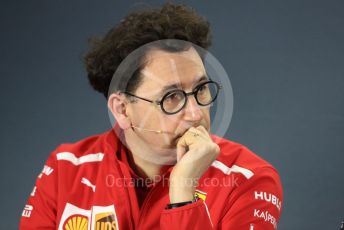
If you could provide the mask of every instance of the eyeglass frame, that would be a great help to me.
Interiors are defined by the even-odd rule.
[[[212,103],[216,100],[219,93],[222,88],[221,84],[218,83],[212,80],[208,80],[208,81],[203,82],[196,86],[192,91],[188,93],[181,89],[174,89],[167,92],[164,95],[161,99],[162,100],[156,100],[156,101],[141,97],[133,94],[129,92],[125,91],[121,92],[123,93],[136,98],[152,103],[157,106],[160,106],[161,110],[166,114],[168,115],[172,115],[176,114],[182,110],[183,109],[184,109],[187,104],[188,98],[188,96],[193,95],[198,105],[202,106],[206,106],[211,104]],[[171,113],[166,111],[163,106],[163,100],[172,93],[174,92],[182,92],[184,96],[185,100],[184,104],[183,105],[180,109],[175,112]],[[217,89],[217,93],[213,99],[207,104],[202,104],[198,101],[197,96],[196,96],[201,86],[202,86],[209,83],[213,83],[216,85]]]

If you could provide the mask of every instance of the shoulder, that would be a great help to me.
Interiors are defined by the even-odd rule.
[[[213,141],[219,145],[220,149],[220,153],[215,162],[215,164],[222,165],[227,167],[231,169],[236,169],[243,172],[248,179],[256,173],[258,173],[263,170],[278,174],[277,170],[268,162],[259,156],[248,148],[242,144],[223,138],[219,137],[215,135],[211,135]]]
[[[276,229],[281,212],[283,200],[283,188],[277,171],[270,163],[263,159],[245,146],[241,144],[212,135],[213,140],[220,146],[221,152],[212,166],[213,170],[222,171],[222,176],[231,179],[233,183],[227,183],[227,187],[223,189],[224,193],[223,198],[225,205],[223,213],[225,213],[221,221],[225,225],[241,226],[244,224],[248,226],[254,225],[259,226],[263,229]]]
[[[217,171],[217,176],[222,171],[222,176],[237,180],[236,181],[235,191],[241,193],[250,189],[259,188],[273,192],[280,195],[282,198],[282,184],[277,170],[268,162],[243,145],[217,136],[212,135],[212,139],[219,145],[221,151],[219,155],[212,165],[212,171]]]
[[[61,162],[66,163],[70,163],[76,166],[86,163],[95,162],[99,162],[103,160],[107,153],[112,151],[117,147],[116,140],[116,136],[113,131],[114,130],[110,130],[100,134],[93,135],[72,143],[65,143],[61,144],[51,153],[49,157],[48,162],[54,161],[59,163]]]
[[[273,194],[272,197],[278,197],[278,209],[280,209],[283,198],[283,190],[281,181],[277,170],[268,162],[243,145],[229,140],[212,135],[212,139],[220,146],[220,153],[216,160],[212,165],[213,170],[222,171],[223,176],[236,180],[231,193],[230,199],[232,203],[241,197],[250,197],[246,201],[250,200],[253,196],[253,201],[261,199],[261,194]]]

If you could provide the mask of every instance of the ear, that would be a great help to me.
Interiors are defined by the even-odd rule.
[[[129,117],[127,114],[127,101],[124,94],[122,94],[118,92],[119,93],[113,93],[109,96],[107,106],[108,104],[108,107],[121,129],[122,128],[124,130],[131,128],[131,122]]]

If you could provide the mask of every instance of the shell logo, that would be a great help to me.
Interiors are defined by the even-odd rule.
[[[87,230],[88,228],[88,218],[84,216],[80,215],[72,215],[66,220],[63,229],[66,230]]]

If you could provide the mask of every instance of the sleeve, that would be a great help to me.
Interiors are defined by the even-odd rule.
[[[201,198],[196,202],[191,204],[176,208],[172,209],[164,210],[163,211],[160,218],[160,230],[178,229],[180,230],[189,229],[192,225],[192,229],[200,229],[204,230],[213,229],[213,224],[212,224],[208,209],[205,202]]]
[[[189,229],[191,225],[195,229],[214,229],[253,230],[270,230],[277,229],[277,224],[280,217],[283,196],[281,183],[277,172],[272,168],[266,168],[258,169],[253,176],[241,185],[233,192],[229,196],[229,201],[224,211],[223,216],[218,223],[212,223],[206,203],[200,199],[195,203],[177,208],[163,211],[160,220],[160,229],[164,230],[171,229],[180,229],[178,230]]]
[[[275,169],[267,167],[257,170],[253,176],[245,182],[231,194],[228,205],[228,209],[219,224],[219,229],[254,230],[270,230],[277,229],[277,225],[280,217],[283,198],[282,186],[278,175]]]
[[[57,171],[56,156],[53,152],[50,156],[46,162],[41,173],[37,177],[36,183],[29,197],[25,206],[20,220],[19,229],[23,230],[32,229],[55,229],[56,227],[55,218],[56,220],[57,188]]]

